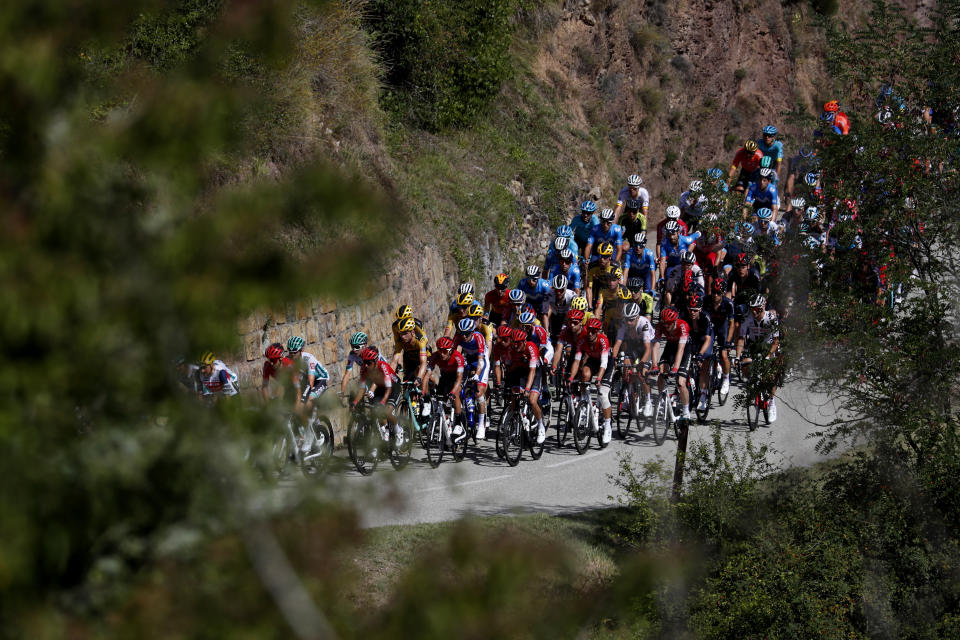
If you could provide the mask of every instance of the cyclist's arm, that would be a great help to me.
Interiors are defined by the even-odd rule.
[[[558,364],[561,357],[563,351],[566,345],[562,341],[558,341],[551,364],[551,371],[555,370]]]
[[[573,362],[568,379],[572,380],[575,379],[578,372],[580,368],[581,358],[582,357],[580,352],[577,352],[574,356]]]
[[[608,367],[609,351],[610,350],[606,350],[601,353],[600,361],[600,365],[598,370],[595,374],[598,381],[602,379],[605,372]]]
[[[584,256],[585,264],[589,265],[591,252],[592,252],[593,243],[592,236],[587,242],[584,248]]]
[[[649,357],[650,357],[653,345],[649,342],[644,341],[644,351],[639,363],[633,363],[638,366],[640,363],[644,363],[648,362]]]
[[[612,351],[612,356],[615,360],[617,358],[622,345],[623,340],[619,339],[615,341]]]
[[[427,355],[425,351],[420,351],[420,364],[415,377],[422,379],[425,375],[427,363]]]
[[[678,370],[680,366],[684,353],[686,349],[687,344],[684,340],[684,342],[678,342],[677,347],[675,359],[674,363],[672,367],[673,370]]]
[[[709,333],[705,336],[703,345],[700,350],[699,355],[702,356],[708,351],[713,341],[713,337],[712,333]]]
[[[451,394],[458,397],[461,390],[464,374],[463,368],[457,371],[457,377],[454,385],[451,390]]]

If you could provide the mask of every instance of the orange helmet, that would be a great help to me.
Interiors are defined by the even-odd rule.
[[[823,110],[827,112],[835,112],[839,111],[839,102],[836,100],[830,100],[823,105]]]

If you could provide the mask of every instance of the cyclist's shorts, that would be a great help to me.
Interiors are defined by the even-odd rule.
[[[668,368],[672,368],[674,362],[677,354],[677,349],[680,343],[667,342],[660,357],[659,362],[660,365],[667,365]],[[693,343],[687,342],[682,356],[680,362],[678,373],[682,376],[687,377],[693,352]]]
[[[492,327],[496,327],[500,325],[503,319],[501,313],[496,311],[490,310],[488,317],[488,322]]]
[[[550,338],[555,341],[562,329],[565,321],[565,317],[558,314],[553,314],[550,318]]]
[[[645,350],[645,344],[641,341],[624,341],[621,348],[622,350],[634,365],[644,362],[649,362],[652,354],[648,356],[646,361],[639,360]]]
[[[402,388],[400,384],[395,384],[390,387],[389,396],[387,400],[387,404],[396,407],[400,399],[402,392]],[[387,389],[386,387],[378,387],[374,394],[373,401],[375,403],[381,402]]]
[[[508,389],[514,386],[526,387],[527,378],[529,374],[529,369],[525,367],[509,370],[504,374],[504,388]],[[540,392],[542,388],[542,367],[537,367],[536,373],[531,387],[531,391]]]
[[[436,386],[436,391],[439,395],[440,398],[445,398],[452,390],[456,382],[457,376],[456,372],[447,373],[441,372],[439,380]]]
[[[608,366],[604,373],[603,378],[599,380],[599,384],[602,385],[609,386],[615,366],[612,358],[608,358]],[[591,375],[595,375],[600,370],[601,364],[600,358],[594,358],[588,357],[583,364],[583,367],[590,367]]]
[[[715,337],[714,344],[717,350],[728,348],[730,345],[726,340],[729,329],[730,318],[729,317],[720,325],[715,325],[714,329],[715,333]]]
[[[412,352],[404,351],[402,356],[403,376],[403,382],[413,381],[420,367],[420,351]]]
[[[734,188],[741,187],[745,190],[748,188],[751,181],[752,175],[752,171],[750,174],[742,169],[741,170],[734,186]]]
[[[326,390],[328,385],[328,380],[324,379],[322,380],[317,380],[307,395],[307,397],[312,399],[320,397]]]

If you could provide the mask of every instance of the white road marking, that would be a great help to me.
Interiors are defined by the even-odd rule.
[[[549,465],[546,465],[546,468],[553,468],[563,466],[569,464],[586,460],[594,458],[608,453],[611,449],[605,449],[605,450],[583,456],[579,456],[579,455],[575,458],[561,462]]]
[[[413,493],[420,493],[431,492],[441,490],[447,490],[459,487],[483,483],[490,482],[507,478],[513,477],[513,474],[503,474],[505,475],[495,476],[490,478],[486,478],[462,482],[449,485],[441,485],[418,490]]]

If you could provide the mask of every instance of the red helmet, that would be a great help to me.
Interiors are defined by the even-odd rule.
[[[736,262],[737,266],[746,266],[750,264],[749,256],[745,253],[739,253],[736,258]]]
[[[506,325],[501,325],[497,330],[497,336],[503,339],[507,338],[511,338],[513,333],[512,328]]]
[[[512,332],[513,339],[518,342],[527,342],[527,334],[525,330],[518,328],[514,328]]]
[[[823,111],[828,112],[835,112],[839,111],[839,102],[836,100],[830,100],[823,105]]]
[[[438,339],[436,343],[437,348],[440,350],[452,349],[454,345],[453,341],[450,337],[444,336]]]
[[[582,321],[586,314],[582,310],[574,309],[570,309],[566,315],[567,319],[573,321]]]
[[[587,321],[585,325],[588,330],[599,330],[603,327],[602,322],[599,318],[593,317]]]
[[[678,311],[673,307],[668,307],[662,311],[660,320],[666,323],[670,323],[676,321],[679,317]]]
[[[281,358],[283,355],[284,350],[282,345],[278,343],[273,343],[265,349],[265,354],[266,358],[273,360]]]
[[[371,346],[364,349],[360,352],[360,357],[363,362],[372,362],[378,360],[379,356],[379,352],[376,346]]]

